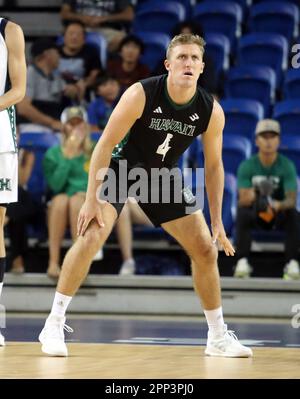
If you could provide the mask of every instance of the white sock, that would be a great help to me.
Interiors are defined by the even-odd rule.
[[[0,298],[1,296],[3,284],[3,282],[1,282],[0,285]]]
[[[204,310],[204,312],[210,332],[214,335],[214,334],[223,333],[224,329],[224,321],[223,317],[222,306],[218,308],[213,310]]]
[[[72,299],[72,298],[73,297],[64,295],[56,291],[50,315],[64,317],[68,306]]]

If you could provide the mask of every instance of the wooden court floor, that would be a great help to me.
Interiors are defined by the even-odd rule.
[[[69,358],[48,357],[41,352],[40,343],[22,342],[8,342],[6,346],[0,349],[0,378],[50,379],[78,378],[83,379],[89,378],[96,379],[150,379],[154,378],[179,379],[189,378],[204,379],[259,379],[263,378],[278,379],[300,379],[300,348],[271,348],[261,347],[253,348],[254,358],[213,358],[204,356],[204,346],[133,345],[127,344],[102,344],[72,343],[68,344],[69,352]]]

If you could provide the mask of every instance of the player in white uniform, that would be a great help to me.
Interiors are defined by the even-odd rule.
[[[4,223],[7,203],[17,202],[17,196],[18,178],[17,174],[18,168],[16,136],[15,111],[14,105],[22,100],[25,95],[26,87],[26,72],[25,47],[23,31],[19,25],[0,17],[0,297],[3,285],[3,278],[6,265],[6,258],[4,240]],[[5,342],[0,331],[0,346],[4,346]]]

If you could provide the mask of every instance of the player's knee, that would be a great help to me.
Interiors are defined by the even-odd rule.
[[[104,240],[104,235],[103,231],[100,230],[102,229],[91,229],[91,228],[87,230],[82,238],[83,251],[85,251],[85,253],[89,253],[93,256],[99,249],[102,245]]]
[[[204,259],[207,264],[210,264],[217,261],[218,252],[215,245],[210,240],[208,241],[200,244],[202,245],[196,245],[195,249],[191,255],[192,255],[193,260]]]

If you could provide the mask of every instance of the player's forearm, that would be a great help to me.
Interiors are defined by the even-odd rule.
[[[0,96],[0,111],[4,110],[13,105],[19,103],[23,99],[25,95],[25,91],[21,89],[17,88],[12,88],[4,94],[5,95]]]
[[[222,220],[222,205],[224,186],[224,171],[222,161],[215,166],[209,168],[205,168],[205,178],[206,188],[208,199],[211,219],[212,223],[213,221],[217,222]]]
[[[89,173],[88,186],[86,197],[87,201],[95,202],[97,199],[97,195],[100,191],[101,186],[103,182],[106,172],[111,160],[113,147],[109,144],[105,143],[100,139],[97,144],[93,152],[91,160]]]

